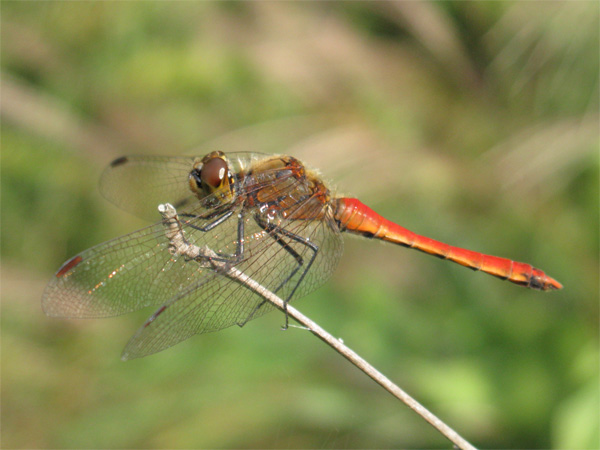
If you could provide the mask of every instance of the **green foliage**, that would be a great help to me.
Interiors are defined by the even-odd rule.
[[[46,281],[69,256],[143,225],[102,200],[95,187],[103,166],[121,154],[203,154],[212,150],[290,153],[318,169],[346,195],[355,195],[387,217],[415,231],[457,245],[532,263],[564,283],[565,290],[547,294],[529,291],[415,252],[366,240],[348,239],[342,265],[328,284],[296,305],[356,350],[480,448],[597,448],[599,411],[598,372],[599,274],[598,161],[598,3],[583,2],[349,2],[317,3],[259,2],[43,2],[2,2],[2,242],[2,443],[5,448],[447,448],[449,443],[309,334],[297,329],[279,333],[283,318],[275,313],[235,329],[197,337],[158,355],[122,364],[118,359],[122,345],[152,311],[104,321],[55,320],[43,316],[39,301]]]

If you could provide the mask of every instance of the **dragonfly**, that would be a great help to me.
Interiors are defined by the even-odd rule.
[[[291,156],[250,153],[224,153],[217,150],[202,157],[125,156],[114,160],[101,175],[100,191],[108,200],[140,217],[151,220],[154,224],[83,251],[63,264],[48,284],[42,297],[42,307],[47,316],[67,318],[100,318],[116,316],[153,306],[158,308],[131,338],[122,353],[123,360],[141,357],[161,351],[197,334],[217,331],[236,324],[241,326],[275,308],[254,291],[227,276],[225,268],[235,268],[288,302],[306,295],[322,285],[334,272],[343,251],[342,233],[350,233],[415,249],[532,289],[547,291],[563,288],[560,283],[532,265],[456,247],[417,234],[383,217],[355,198],[335,197],[317,172]],[[192,255],[174,250],[174,236],[167,230],[174,224],[178,230],[179,242],[191,248],[211,249]],[[158,204],[163,208],[166,203],[177,212],[170,222],[159,220]]]

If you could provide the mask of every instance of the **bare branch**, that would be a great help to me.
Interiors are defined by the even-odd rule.
[[[242,272],[216,257],[216,253],[207,247],[202,248],[188,243],[174,207],[169,204],[159,205],[159,211],[163,217],[167,237],[170,243],[169,249],[172,254],[186,257],[203,265],[210,265],[224,275],[243,285],[248,289],[254,292],[282,311],[287,311],[287,314],[333,348],[385,389],[412,409],[459,448],[463,450],[476,450],[473,446],[452,429],[405,392],[382,374],[365,360],[352,350],[330,334],[313,321],[289,305],[285,305],[283,300]]]

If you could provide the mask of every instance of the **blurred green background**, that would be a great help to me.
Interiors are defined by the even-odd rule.
[[[2,233],[2,444],[3,448],[449,448],[450,444],[419,418],[305,330],[279,331],[284,318],[277,312],[238,328],[196,337],[157,355],[125,363],[118,360],[123,345],[152,311],[106,320],[60,320],[44,317],[39,303],[45,283],[66,259],[87,248],[145,225],[101,198],[95,185],[107,162],[122,154],[202,154],[215,150],[289,153],[318,169],[340,193],[354,196],[409,229],[453,244],[534,264],[564,283],[564,291],[548,293],[531,291],[407,249],[347,236],[343,261],[329,283],[295,305],[353,348],[474,444],[484,448],[598,448],[599,394],[598,52],[598,2],[197,3],[189,2],[1,2]]]

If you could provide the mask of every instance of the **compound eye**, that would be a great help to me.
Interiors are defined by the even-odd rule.
[[[221,186],[227,177],[227,173],[228,169],[226,161],[221,158],[215,157],[204,163],[202,167],[200,176],[202,183],[207,185],[214,189],[215,189]]]
[[[191,172],[189,178],[190,188],[194,191],[200,190],[202,186],[201,171],[200,169],[196,168],[194,168]]]

